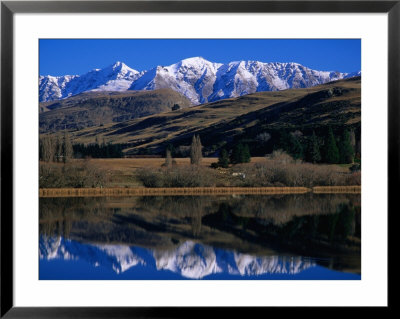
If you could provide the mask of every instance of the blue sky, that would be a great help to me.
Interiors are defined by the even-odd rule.
[[[199,56],[214,62],[225,63],[240,60],[255,60],[265,62],[296,62],[316,70],[350,72],[361,70],[361,39],[355,39],[204,39],[84,39],[41,39],[39,43],[39,75],[52,75],[56,76],[70,74],[83,74],[95,68],[102,68],[112,64],[117,61],[122,61],[132,68],[141,71],[150,69],[158,65],[169,65],[190,57]]]

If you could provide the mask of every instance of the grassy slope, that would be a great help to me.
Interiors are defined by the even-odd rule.
[[[65,129],[74,130],[130,120],[136,118],[164,112],[170,111],[174,104],[178,104],[183,108],[187,107],[191,105],[190,101],[180,94],[170,89],[159,89],[161,90],[147,91],[109,92],[93,92],[83,93],[63,100],[41,103],[39,104],[40,114],[39,124],[41,133]]]
[[[321,126],[326,124],[349,125],[360,122],[361,116],[361,78],[353,78],[305,89],[296,89],[274,92],[262,92],[179,110],[153,115],[116,124],[110,124],[99,127],[83,129],[73,133],[74,142],[80,142],[87,143],[94,142],[96,137],[107,142],[120,143],[129,143],[129,147],[125,151],[129,153],[135,152],[140,149],[150,149],[156,152],[161,152],[167,143],[171,142],[177,145],[189,145],[191,137],[195,133],[201,134],[203,145],[232,140],[244,132],[253,130],[254,134],[266,128],[295,127],[299,125]]]

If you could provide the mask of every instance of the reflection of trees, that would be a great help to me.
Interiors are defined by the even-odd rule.
[[[98,242],[106,242],[155,245],[176,244],[181,241],[195,238],[205,243],[218,243],[235,247],[239,242],[254,243],[265,247],[265,243],[282,246],[283,241],[289,248],[305,242],[309,245],[319,245],[340,246],[352,244],[351,238],[360,239],[361,228],[360,195],[307,195],[253,196],[155,196],[116,198],[40,198],[40,234],[61,235],[79,240]]]
[[[346,243],[346,239],[351,236],[352,237],[360,233],[360,229],[361,225],[356,223],[356,215],[354,206],[350,204],[340,204],[337,208],[336,213],[323,215],[312,215],[297,217],[279,228],[279,232],[280,236],[290,239],[296,239],[300,238],[314,240],[328,241],[331,243]]]
[[[40,234],[44,234],[50,236],[62,236],[68,238],[73,230],[73,224],[77,222],[81,222],[84,220],[88,222],[107,216],[106,210],[103,206],[106,200],[105,198],[80,198],[40,198],[39,203],[39,228]]]
[[[357,195],[328,195],[305,194],[303,195],[292,195],[270,196],[245,196],[235,199],[230,202],[233,209],[233,213],[239,216],[246,217],[255,217],[269,220],[276,224],[283,224],[288,222],[296,216],[331,214],[336,212],[338,205],[345,203],[350,203],[357,204],[359,196]]]
[[[352,202],[348,203],[344,202],[337,205],[334,212],[294,216],[288,221],[283,224],[280,220],[277,224],[274,219],[260,218],[258,216],[248,217],[237,214],[238,207],[231,204],[222,203],[216,213],[203,217],[203,225],[213,227],[225,232],[234,234],[238,237],[244,240],[253,242],[263,246],[266,243],[275,250],[281,251],[296,252],[308,255],[325,255],[333,252],[344,251],[360,251],[360,235],[361,231],[360,216],[360,210],[355,207]]]
[[[175,223],[178,217],[180,223],[190,222],[191,228],[191,233],[194,238],[199,238],[201,233],[201,221],[203,216],[216,209],[215,198],[207,196],[158,196],[156,197],[142,197],[138,204],[141,210],[155,214],[156,214],[158,219],[166,223],[170,222]]]
[[[144,196],[139,199],[136,208],[149,212],[158,214],[160,216],[175,218],[183,218],[192,217],[192,212],[195,211],[202,215],[206,214],[216,206],[216,202],[218,202],[218,198],[207,196]]]

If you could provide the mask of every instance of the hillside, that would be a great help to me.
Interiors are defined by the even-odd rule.
[[[109,92],[89,92],[80,94],[66,99],[49,102],[44,102],[39,104],[39,127],[41,133],[53,132],[65,129],[72,130],[78,130],[89,127],[104,125],[117,122],[121,122],[164,112],[171,111],[174,104],[178,104],[183,108],[190,106],[191,104],[189,100],[177,92],[170,89],[159,89],[161,90],[147,91]]]
[[[259,136],[266,133],[271,134],[285,130],[292,132],[297,130],[309,135],[312,130],[325,130],[329,125],[340,132],[345,127],[350,127],[359,131],[361,118],[361,77],[355,77],[350,79],[342,80],[306,89],[296,89],[273,92],[262,92],[179,110],[153,115],[116,124],[110,124],[100,127],[84,129],[72,133],[74,142],[85,143],[95,142],[96,137],[112,143],[126,143],[125,154],[163,154],[167,145],[172,144],[175,148],[183,153],[190,143],[193,134],[199,134],[204,147],[203,151],[205,155],[211,155],[222,147],[229,146],[240,140],[245,140],[254,145],[255,149],[260,145]],[[274,145],[269,145],[263,148],[263,154]]]

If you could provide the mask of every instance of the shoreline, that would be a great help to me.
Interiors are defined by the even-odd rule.
[[[232,194],[243,195],[247,194],[252,195],[269,195],[292,194],[303,194],[307,193],[324,194],[361,194],[361,186],[316,186],[311,188],[303,187],[193,187],[165,188],[125,187],[103,188],[39,188],[39,197],[88,197],[123,196],[174,196],[195,195],[199,196],[210,195],[221,195]]]

